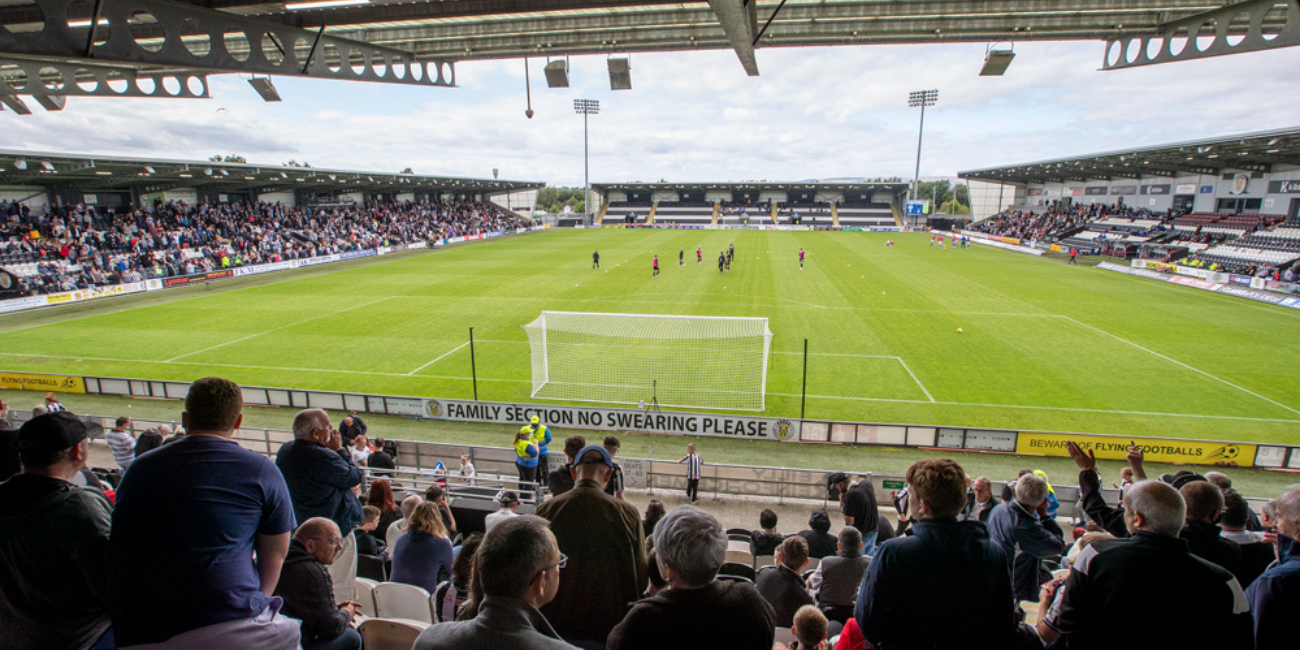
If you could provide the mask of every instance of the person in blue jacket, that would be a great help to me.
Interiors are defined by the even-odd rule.
[[[519,477],[521,494],[529,491],[522,483],[536,483],[539,452],[538,444],[532,439],[533,431],[531,425],[524,425],[515,435],[512,445],[516,454],[515,462]]]
[[[535,476],[540,481],[544,483],[549,474],[548,451],[548,446],[552,439],[550,428],[541,423],[539,416],[532,416],[529,425],[531,431],[530,438],[538,447],[538,462]]]

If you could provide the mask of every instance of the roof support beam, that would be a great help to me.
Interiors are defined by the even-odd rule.
[[[757,0],[708,0],[711,7],[718,18],[728,41],[736,52],[744,69],[749,76],[759,76],[754,47],[757,33]]]
[[[1114,36],[1108,39],[1102,70],[1112,70],[1288,47],[1300,45],[1300,0],[1249,0],[1158,25],[1155,34]],[[1279,4],[1285,4],[1286,23],[1280,28],[1264,29],[1265,17]],[[1244,35],[1235,45],[1227,40],[1230,34],[1239,34],[1248,25]],[[1243,14],[1249,19],[1237,21],[1234,29],[1234,19]]]

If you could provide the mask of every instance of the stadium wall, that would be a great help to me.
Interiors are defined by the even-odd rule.
[[[958,452],[990,452],[1067,457],[1065,441],[1075,441],[1101,458],[1123,460],[1130,442],[1138,443],[1152,462],[1300,470],[1300,445],[1267,444],[1043,431],[1025,431],[937,425],[856,422],[707,413],[460,400],[267,387],[243,386],[245,404],[297,408],[319,408],[452,421],[520,425],[536,414],[549,424],[565,428],[670,435],[686,435],[815,444],[838,444],[929,449]],[[189,389],[189,382],[178,381],[11,372],[0,372],[1,388],[183,400]]]
[[[258,201],[269,203],[280,203],[291,208],[296,206],[296,197],[293,191],[285,192],[269,192],[258,195]]]
[[[1114,203],[1121,199],[1128,206],[1162,212],[1172,208],[1176,197],[1192,197],[1192,212],[1219,213],[1219,199],[1260,199],[1259,214],[1287,216],[1293,199],[1300,198],[1300,187],[1279,186],[1279,182],[1300,180],[1300,168],[1278,165],[1273,174],[1227,169],[1217,175],[1148,176],[1137,179],[1094,180],[1086,182],[1061,182],[1029,183],[1022,186],[1012,200],[1001,201],[1005,207],[1024,210],[1035,210],[1067,197],[1075,204]],[[996,214],[1001,209],[989,209],[998,204],[997,195],[999,184],[971,180],[970,185],[975,220]],[[1238,192],[1239,177],[1244,177],[1247,186]],[[1014,186],[1004,185],[1004,195]]]

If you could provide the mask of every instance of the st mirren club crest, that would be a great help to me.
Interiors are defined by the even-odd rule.
[[[780,440],[784,441],[790,438],[791,435],[792,421],[783,419],[776,422],[776,431]]]
[[[0,271],[0,291],[7,291],[13,288],[13,276],[6,272]]]
[[[428,416],[432,418],[436,418],[440,417],[441,407],[439,400],[429,400],[427,407]]]

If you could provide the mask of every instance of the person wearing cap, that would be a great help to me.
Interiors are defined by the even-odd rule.
[[[89,449],[86,425],[65,411],[35,417],[19,428],[17,442],[23,471],[0,484],[0,637],[0,646],[19,648],[74,648],[113,647],[107,601],[106,563],[108,552],[112,507],[99,489],[76,487],[72,482],[86,465]]]
[[[561,551],[569,557],[568,567],[562,574],[558,597],[541,610],[557,632],[572,644],[585,648],[603,648],[609,633],[626,615],[629,604],[641,597],[649,582],[643,526],[636,508],[603,492],[602,487],[613,475],[614,461],[604,446],[590,445],[580,450],[571,471],[576,482],[573,489],[540,505],[536,513],[549,521]]]
[[[299,622],[279,614],[280,602],[273,596],[296,522],[289,490],[279,469],[267,457],[246,449],[230,438],[242,422],[242,391],[236,383],[211,376],[194,382],[189,388],[182,417],[188,436],[137,458],[117,490],[108,566],[110,608],[117,647],[148,645],[151,650],[199,648],[206,650],[291,650],[300,646]]]
[[[515,435],[512,446],[516,454],[515,463],[519,478],[520,489],[523,493],[526,483],[535,483],[537,478],[536,474],[539,454],[537,444],[532,438],[532,430],[530,425],[524,425]]]
[[[548,446],[552,439],[552,434],[549,428],[540,422],[540,418],[534,415],[530,419],[529,427],[532,431],[530,438],[538,446],[538,462],[535,476],[541,485],[549,475]]]
[[[493,527],[502,521],[511,517],[517,516],[517,512],[520,502],[517,494],[512,491],[504,491],[499,497],[498,502],[500,507],[498,511],[490,514],[485,517],[485,533],[491,531]]]
[[[827,510],[818,508],[811,513],[808,523],[809,528],[797,534],[808,542],[810,558],[820,560],[828,556],[835,555],[838,551],[838,538],[834,535],[828,534],[832,524]]]

